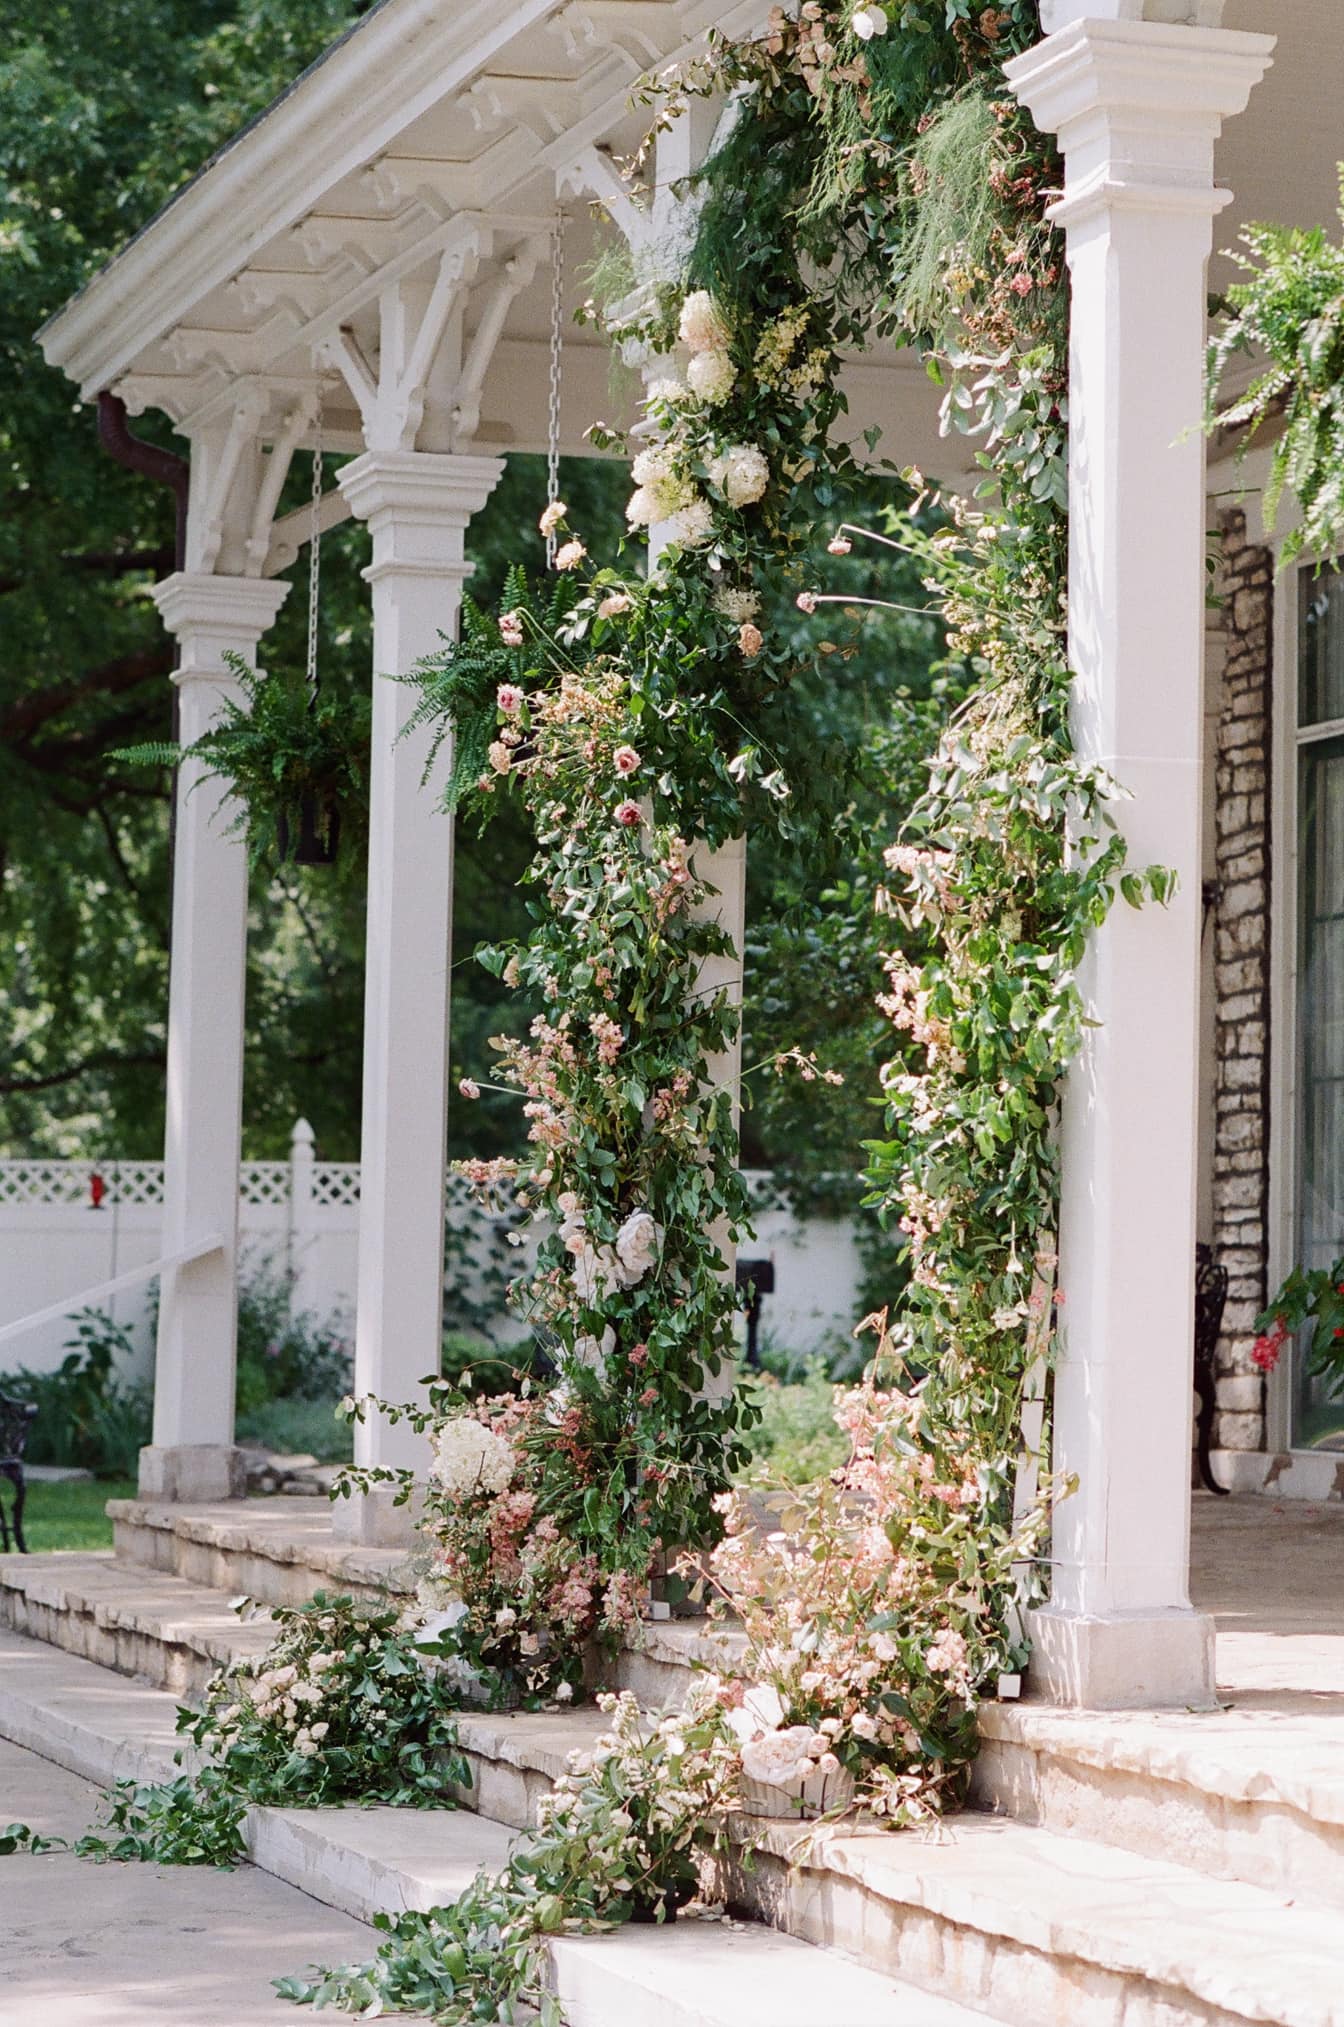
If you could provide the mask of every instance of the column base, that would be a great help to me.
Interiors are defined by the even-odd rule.
[[[1215,1631],[1213,1618],[1193,1610],[1118,1613],[1093,1617],[1077,1616],[1046,1606],[1028,1616],[1032,1649],[1027,1681],[1030,1698],[1085,1709],[1214,1708],[1216,1703],[1214,1660]]]
[[[175,1503],[205,1503],[243,1498],[246,1493],[246,1466],[244,1452],[233,1444],[202,1444],[198,1445],[146,1446],[139,1453],[138,1497]]]
[[[397,1487],[390,1485],[376,1485],[366,1492],[354,1491],[347,1497],[339,1497],[332,1502],[332,1531],[338,1539],[362,1546],[406,1548],[414,1546],[418,1539],[416,1522],[420,1507],[418,1495],[399,1507],[393,1504]]]

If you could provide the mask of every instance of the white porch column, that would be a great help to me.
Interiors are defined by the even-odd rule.
[[[1033,1684],[1057,1700],[1099,1706],[1205,1703],[1212,1697],[1213,1623],[1190,1608],[1188,1577],[1196,1151],[1201,709],[1205,512],[1201,421],[1206,278],[1214,218],[1229,198],[1213,187],[1214,145],[1224,119],[1242,110],[1269,61],[1273,39],[1206,28],[1210,0],[1181,5],[1133,0],[1046,0],[1048,39],[1007,66],[1009,81],[1042,130],[1057,133],[1066,163],[1065,195],[1052,214],[1065,229],[1073,295],[1070,376],[1070,650],[1074,676],[1074,735],[1081,758],[1108,769],[1133,798],[1114,805],[1134,864],[1173,867],[1180,889],[1169,908],[1117,906],[1090,946],[1080,981],[1096,1026],[1067,1085],[1064,1108],[1060,1286],[1066,1299],[1055,1388],[1055,1465],[1080,1481],[1055,1514],[1052,1599],[1034,1623]]]
[[[223,1499],[241,1491],[233,1442],[236,1335],[235,1283],[241,1122],[248,859],[243,839],[224,835],[237,806],[224,808],[224,786],[188,761],[177,777],[168,1029],[163,1248],[169,1254],[217,1231],[224,1242],[216,1252],[163,1274],[158,1326],[152,1446],[140,1453],[141,1496],[188,1500]],[[181,660],[173,678],[179,690],[181,744],[188,745],[208,729],[226,696],[242,698],[241,686],[222,658],[231,650],[254,665],[260,636],[273,624],[289,586],[253,578],[182,571],[164,580],[153,594],[165,624],[180,642]]]
[[[418,699],[411,689],[392,680],[455,633],[463,585],[472,567],[464,558],[468,519],[484,505],[504,469],[497,457],[408,451],[368,452],[342,469],[338,481],[355,515],[371,526],[374,559],[364,574],[372,588],[374,672],[355,1390],[400,1402],[423,1398],[420,1382],[439,1367],[443,1290],[449,991],[453,830],[429,786],[422,786],[429,736],[399,737]],[[377,1418],[356,1429],[356,1461],[361,1465],[418,1466],[424,1462],[424,1441]],[[406,1513],[377,1496],[339,1502],[333,1512],[337,1530],[362,1541],[394,1538],[406,1529]]]

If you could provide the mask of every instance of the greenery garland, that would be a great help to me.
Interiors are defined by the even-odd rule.
[[[546,508],[560,582],[542,599],[515,576],[498,616],[469,609],[462,644],[420,671],[419,722],[456,720],[461,745],[449,797],[484,812],[517,793],[536,829],[531,936],[485,960],[542,1004],[527,1043],[500,1042],[500,1078],[527,1106],[527,1158],[473,1169],[539,1249],[514,1290],[556,1367],[552,1386],[471,1403],[439,1388],[420,1422],[435,1435],[428,1532],[446,1602],[438,1655],[473,1670],[486,1694],[574,1695],[578,1640],[631,1614],[665,1544],[707,1548],[728,1520],[713,1579],[746,1604],[759,1683],[701,1685],[687,1711],[644,1733],[627,1700],[591,1766],[575,1769],[546,1810],[539,1842],[450,1908],[395,1923],[373,1964],[280,1984],[287,1997],[354,2010],[417,2003],[442,2021],[510,2020],[524,2000],[557,2017],[540,1984],[542,1939],[562,1928],[672,1911],[699,1831],[731,1810],[748,1750],[767,1784],[787,1759],[796,1781],[846,1774],[892,1822],[918,1821],[961,1788],[975,1698],[1015,1652],[1005,1612],[1018,1543],[1006,1527],[1024,1366],[1057,1210],[1055,1098],[1083,1030],[1076,963],[1114,898],[1166,897],[1165,874],[1127,872],[1104,777],[1079,765],[1069,742],[1065,617],[1066,288],[1043,208],[1058,164],[1002,83],[1001,64],[1040,33],[1032,0],[914,0],[853,8],[810,0],[745,44],[715,39],[704,62],[655,93],[662,122],[687,92],[730,96],[736,117],[692,188],[699,216],[683,273],[637,289],[617,335],[684,364],[650,386],[628,520],[672,536],[652,578],[593,571],[559,501]],[[757,1555],[724,1485],[751,1409],[711,1385],[731,1357],[734,1299],[721,1251],[745,1226],[734,1122],[709,1064],[736,1034],[736,1010],[704,969],[725,951],[698,852],[764,826],[789,827],[802,800],[787,701],[797,653],[761,627],[763,586],[795,567],[812,517],[855,465],[842,429],[841,353],[893,333],[920,344],[986,474],[978,505],[941,499],[913,473],[914,506],[885,537],[914,557],[972,687],[939,745],[909,840],[891,849],[889,910],[902,929],[883,1001],[899,1040],[884,1076],[889,1136],[871,1147],[872,1196],[908,1236],[912,1282],[864,1397],[840,1412],[855,1441],[846,1484],[885,1498],[858,1557],[845,1556],[855,1516],[829,1502],[821,1563],[832,1578],[795,1602],[798,1653],[816,1650],[832,1671],[770,1660],[763,1627],[787,1607],[791,1559],[816,1555],[804,1511],[794,1545]],[[827,594],[800,583],[796,603],[813,613]]]

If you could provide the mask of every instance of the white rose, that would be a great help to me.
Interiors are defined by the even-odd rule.
[[[786,1787],[814,1771],[816,1758],[823,1747],[818,1734],[807,1726],[792,1726],[781,1730],[769,1732],[744,1746],[742,1753],[742,1768],[748,1778],[770,1785]]]
[[[418,1647],[426,1647],[436,1644],[454,1629],[467,1612],[467,1605],[459,1600],[440,1610],[428,1614],[422,1623],[412,1634],[412,1644]],[[315,1735],[318,1728],[313,1726]]]
[[[626,1218],[617,1235],[615,1248],[623,1285],[632,1287],[642,1280],[657,1260],[661,1238],[658,1226],[650,1213],[641,1209],[633,1212]]]
[[[726,452],[713,460],[708,467],[712,481],[732,506],[739,508],[754,503],[762,497],[769,482],[770,470],[768,461],[760,450],[751,445],[731,445]]]
[[[850,1719],[850,1728],[856,1736],[869,1741],[876,1739],[878,1730],[877,1721],[866,1711],[859,1711]]]
[[[687,370],[687,383],[692,392],[701,400],[712,407],[727,399],[736,381],[737,372],[730,355],[725,351],[717,348],[697,353],[691,360]]]
[[[577,1336],[574,1347],[574,1358],[581,1365],[605,1378],[609,1358],[615,1348],[616,1338],[615,1329],[609,1326],[604,1330],[600,1341],[590,1334]]]
[[[741,1706],[727,1712],[727,1722],[741,1742],[746,1743],[763,1732],[773,1731],[783,1723],[784,1707],[778,1692],[771,1684],[755,1685],[746,1692]]]
[[[610,1246],[595,1247],[586,1237],[570,1246],[575,1259],[571,1277],[580,1302],[590,1306],[605,1299],[621,1285],[621,1270],[615,1253]]]

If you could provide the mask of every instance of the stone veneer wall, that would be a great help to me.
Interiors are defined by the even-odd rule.
[[[1265,1444],[1264,1382],[1250,1362],[1254,1318],[1267,1300],[1269,1107],[1271,761],[1274,567],[1272,552],[1247,540],[1245,513],[1236,507],[1221,515],[1224,664],[1217,727],[1215,876],[1219,887],[1215,916],[1215,1114],[1212,1171],[1212,1241],[1216,1257],[1229,1271],[1229,1291],[1217,1360],[1217,1447],[1255,1451]]]

